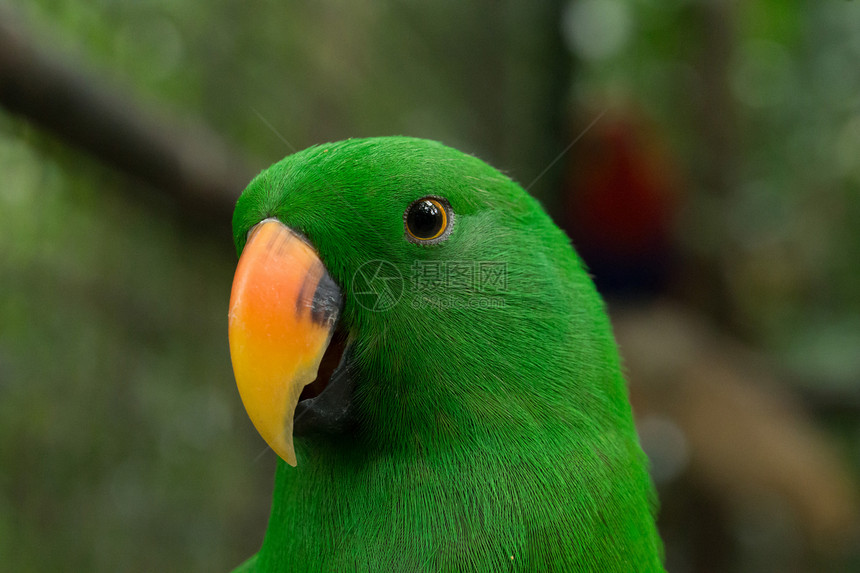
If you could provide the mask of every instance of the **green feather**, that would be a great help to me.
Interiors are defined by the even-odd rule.
[[[432,141],[393,137],[351,140],[313,147],[280,161],[256,177],[238,201],[233,222],[237,250],[241,253],[250,227],[273,216],[308,237],[344,294],[343,324],[354,341],[358,431],[335,438],[296,438],[298,466],[293,469],[279,459],[271,518],[262,549],[241,571],[300,571],[661,571],[661,544],[654,525],[655,497],[635,431],[615,343],[603,304],[568,238],[518,184],[478,159]],[[414,200],[427,196],[445,197],[456,215],[450,237],[435,245],[414,244],[405,237],[403,213]],[[377,313],[360,304],[354,282],[360,266],[371,261],[388,261],[404,279],[399,301]],[[428,268],[450,278],[452,269],[471,269],[480,276],[427,289],[413,283],[417,270]]]

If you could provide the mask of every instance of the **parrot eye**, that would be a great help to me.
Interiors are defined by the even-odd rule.
[[[413,242],[421,244],[433,244],[445,240],[450,232],[453,221],[453,212],[446,200],[434,197],[426,197],[415,201],[407,208],[404,214],[404,222],[408,239]]]

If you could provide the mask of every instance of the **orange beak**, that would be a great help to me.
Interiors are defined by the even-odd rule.
[[[297,464],[293,441],[293,418],[302,389],[316,378],[321,359],[330,342],[341,304],[341,294],[314,249],[295,233],[277,220],[267,219],[252,229],[238,264],[233,283],[229,311],[229,343],[235,378],[244,406],[257,430],[268,444],[284,461],[293,466]]]

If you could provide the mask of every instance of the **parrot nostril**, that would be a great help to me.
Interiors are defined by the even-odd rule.
[[[314,322],[322,326],[328,327],[332,322],[336,321],[340,313],[342,302],[341,292],[338,286],[327,272],[323,272],[322,276],[317,284],[312,300],[311,307],[311,316]]]

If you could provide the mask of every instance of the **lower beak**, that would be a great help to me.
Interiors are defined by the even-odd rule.
[[[229,343],[235,378],[244,405],[257,430],[272,449],[291,466],[297,463],[293,442],[294,413],[303,388],[316,378],[322,356],[329,344],[342,303],[341,293],[313,248],[289,228],[275,219],[267,219],[252,229],[236,270],[231,295],[229,315]]]

